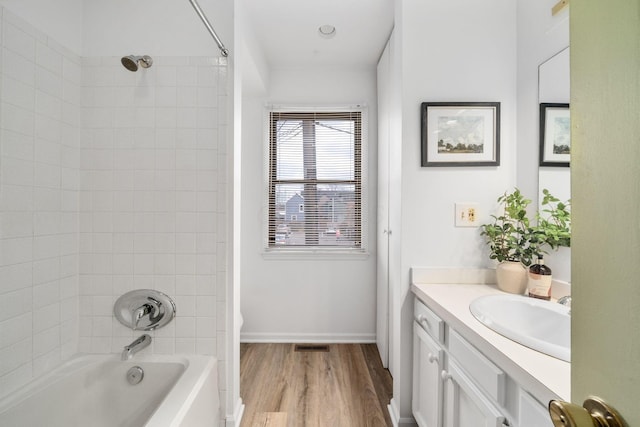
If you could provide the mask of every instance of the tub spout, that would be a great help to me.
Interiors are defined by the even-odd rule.
[[[124,361],[131,359],[133,355],[151,344],[152,339],[148,334],[144,334],[138,338],[129,345],[124,347],[121,357],[121,360]]]

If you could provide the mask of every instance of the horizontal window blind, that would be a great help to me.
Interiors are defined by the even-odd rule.
[[[324,112],[270,112],[269,165],[269,199],[268,244],[270,248],[286,247],[311,248],[323,247],[362,248],[362,122],[361,112]]]

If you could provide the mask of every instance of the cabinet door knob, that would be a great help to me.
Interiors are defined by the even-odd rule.
[[[432,354],[433,353],[428,353],[427,357],[429,362],[431,363],[438,362],[438,357]]]
[[[452,379],[451,373],[450,375],[446,370],[442,370],[440,375],[442,380],[445,381]]]
[[[585,400],[582,407],[576,404],[557,400],[553,400],[549,402],[549,411],[551,419],[555,427],[590,427],[594,426],[607,427],[626,427],[627,425],[617,411],[598,397],[591,396]]]
[[[429,327],[429,323],[427,318],[423,315],[421,313],[418,317],[418,322],[425,325],[425,326]]]

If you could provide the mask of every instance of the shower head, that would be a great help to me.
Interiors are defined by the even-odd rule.
[[[138,70],[138,66],[141,66],[143,68],[148,68],[154,63],[151,57],[147,55],[141,56],[129,55],[122,58],[121,57],[121,61],[122,65],[130,71],[134,72]]]

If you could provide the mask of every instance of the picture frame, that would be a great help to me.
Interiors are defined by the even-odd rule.
[[[500,166],[500,102],[423,102],[421,106],[421,167],[428,167]]]
[[[571,136],[570,132],[571,128],[570,123],[570,109],[568,103],[540,103],[540,166],[565,167],[570,167]]]

